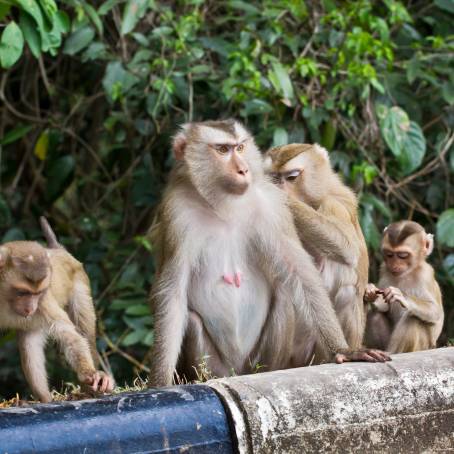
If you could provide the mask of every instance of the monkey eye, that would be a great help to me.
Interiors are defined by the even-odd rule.
[[[21,297],[22,296],[29,296],[30,294],[30,292],[25,290],[16,290],[16,292],[17,296]]]
[[[237,147],[237,152],[242,153],[244,150],[244,146],[243,144],[239,144]]]
[[[385,254],[387,258],[391,258],[395,255],[391,252],[386,252]]]
[[[286,181],[292,182],[293,181],[297,179],[297,178],[301,173],[301,171],[299,170],[294,170],[296,171],[289,172],[285,177]]]
[[[219,153],[224,154],[228,153],[229,151],[229,147],[226,145],[219,145],[215,147],[217,148],[216,149]]]
[[[402,259],[405,259],[409,257],[409,253],[405,252],[400,252],[402,253],[397,253],[397,256]]]

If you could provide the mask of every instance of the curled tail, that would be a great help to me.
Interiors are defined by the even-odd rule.
[[[59,243],[55,234],[52,229],[47,220],[43,215],[39,219],[41,228],[44,236],[50,249],[63,249],[63,246]]]

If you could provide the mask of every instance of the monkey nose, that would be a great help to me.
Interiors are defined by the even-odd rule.
[[[239,169],[238,170],[238,174],[243,175],[243,176],[247,174],[249,170],[247,169],[249,168],[241,168]]]

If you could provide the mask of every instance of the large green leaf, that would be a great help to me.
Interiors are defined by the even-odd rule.
[[[107,0],[99,7],[98,12],[99,15],[105,15],[115,6],[123,1],[124,0]]]
[[[46,15],[49,22],[53,22],[54,16],[56,13],[58,8],[54,0],[40,0],[40,4]]]
[[[454,247],[454,208],[450,208],[442,213],[438,220],[437,225],[437,239],[439,243],[445,245],[449,247]]]
[[[3,68],[9,68],[15,64],[20,57],[22,53],[24,44],[24,38],[22,32],[20,28],[14,20],[7,25],[2,34],[0,41],[0,63]]]
[[[382,215],[386,218],[386,222],[391,222],[392,214],[388,206],[381,200],[374,195],[370,193],[363,193],[360,198],[362,205],[367,205],[378,211]]]
[[[147,335],[149,331],[149,329],[139,329],[131,332],[126,336],[124,338],[121,343],[124,346],[130,346],[138,343],[143,341]]]
[[[399,160],[401,167],[405,174],[409,174],[420,166],[424,157],[426,150],[426,141],[421,128],[416,122],[411,121],[409,130],[408,131],[404,143],[401,156]]]
[[[410,120],[406,112],[401,108],[396,106],[389,108],[383,105],[377,105],[377,114],[379,118],[380,128],[382,136],[391,151],[398,160],[400,167],[404,174],[409,174],[420,166],[426,151],[426,141],[421,128],[417,123]]]
[[[442,90],[442,95],[444,99],[448,104],[453,105],[454,103],[454,80],[450,80],[443,83]]]
[[[31,16],[23,10],[21,10],[20,15],[20,26],[23,33],[25,39],[33,55],[37,58],[39,58],[41,51],[41,39],[40,35],[37,30],[36,25]]]
[[[288,141],[288,135],[287,131],[283,128],[279,127],[274,130],[273,137],[273,146],[287,145]]]
[[[94,29],[90,26],[84,26],[74,31],[66,40],[64,45],[63,52],[69,55],[74,55],[89,45],[92,41],[95,35]]]
[[[452,0],[435,0],[435,5],[439,7],[439,8],[448,12],[454,14],[454,1]]]
[[[410,121],[405,111],[396,106],[389,109],[385,106],[381,105],[377,107],[377,111],[380,121],[381,133],[386,143],[394,155],[398,157],[401,155],[404,142],[407,133],[410,128]]]
[[[133,85],[139,81],[137,77],[125,70],[121,63],[117,61],[118,62],[112,62],[108,64],[105,75],[103,81],[103,86],[106,92],[111,99],[115,100],[119,93],[124,93],[128,91]]]
[[[14,142],[18,140],[27,134],[34,127],[31,125],[19,125],[14,128],[8,131],[0,141],[0,145],[7,145]]]
[[[47,172],[47,177],[46,196],[48,200],[54,200],[62,194],[67,187],[68,187],[74,173],[75,163],[73,156],[67,155],[57,159],[51,163]]]
[[[121,26],[121,34],[124,35],[132,31],[135,27],[138,21],[142,18],[146,11],[148,4],[148,0],[128,0],[124,10],[122,23]]]
[[[443,264],[443,266],[449,276],[454,279],[454,254],[450,254],[444,259]]]
[[[380,233],[375,223],[374,218],[372,214],[373,210],[371,206],[366,205],[361,207],[360,214],[360,224],[366,240],[367,244],[375,250],[376,250],[380,247],[381,237]]]
[[[40,34],[46,33],[45,27],[44,20],[41,9],[36,1],[37,0],[15,0],[16,3],[20,5],[20,7],[28,13],[37,23]]]
[[[95,26],[99,35],[102,36],[103,32],[103,24],[99,16],[97,11],[88,3],[84,2],[83,7],[86,13],[92,22]]]
[[[287,71],[280,62],[276,61],[272,63],[272,69],[268,73],[268,77],[273,85],[277,92],[283,96],[285,104],[291,104],[294,99],[294,92],[292,84],[289,76]]]

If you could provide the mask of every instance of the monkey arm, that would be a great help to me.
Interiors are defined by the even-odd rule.
[[[442,309],[438,303],[433,299],[424,299],[418,298],[411,296],[405,296],[406,310],[413,316],[418,318],[424,322],[431,324],[439,322],[443,315],[442,313]]]
[[[84,382],[96,372],[88,341],[78,332],[65,310],[58,305],[52,294],[48,293],[46,299],[41,308],[44,317],[49,325],[49,333],[61,346],[65,355],[66,360],[77,374],[80,381]]]
[[[183,266],[177,265],[177,261],[168,259],[164,264],[151,293],[150,303],[155,322],[154,331],[154,341],[151,358],[150,386],[154,387],[167,386],[172,384],[175,369],[180,352],[188,317],[187,289],[189,270]]]
[[[298,234],[302,242],[310,248],[312,244],[316,244],[316,251],[333,259],[351,266],[356,266],[360,255],[359,242],[356,237],[356,233],[350,216],[346,208],[339,204],[335,206],[326,205],[323,209],[324,212],[317,211],[305,203],[289,196],[289,205],[293,215]]]
[[[296,323],[295,332],[304,332],[311,324],[317,333],[317,337],[328,351],[332,354],[349,349],[331,302],[319,274],[306,251],[301,247],[291,221],[285,219],[285,213],[283,213],[282,225],[273,226],[271,222],[257,236],[257,251],[261,256],[261,263],[269,267],[272,275],[276,276],[277,284],[286,288],[287,294],[291,295],[296,314]]]
[[[17,338],[23,372],[35,398],[37,398],[42,402],[50,402],[52,399],[49,389],[45,364],[46,363],[45,354],[46,333],[44,329],[33,331],[23,331],[19,330],[17,333]]]

